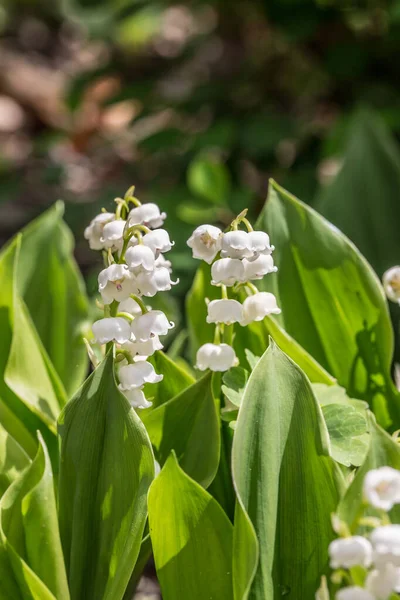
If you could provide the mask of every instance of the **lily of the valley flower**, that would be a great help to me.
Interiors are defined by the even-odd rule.
[[[150,407],[153,404],[145,398],[144,392],[140,389],[132,389],[130,390],[126,390],[123,392],[125,396],[128,400],[132,407],[136,409],[142,409]]]
[[[383,285],[386,295],[391,302],[400,303],[400,266],[394,266],[387,270],[384,274],[382,279]]]
[[[169,321],[165,313],[159,310],[152,310],[134,319],[131,325],[131,331],[136,341],[145,342],[156,336],[162,336],[167,334],[169,330],[174,327],[174,323]]]
[[[104,248],[110,248],[121,249],[123,244],[123,236],[125,228],[126,222],[122,220],[115,220],[106,224],[103,229],[102,235],[100,239],[102,243]]]
[[[252,231],[248,233],[249,243],[250,248],[253,252],[256,257],[260,254],[270,254],[274,251],[274,246],[270,245],[270,239],[267,233],[262,231]]]
[[[118,312],[124,312],[129,314],[133,316],[138,316],[142,314],[142,310],[138,303],[132,298],[128,298],[120,302],[118,310],[120,311]]]
[[[221,243],[222,231],[217,227],[210,225],[201,225],[194,230],[193,233],[187,241],[187,245],[192,249],[193,258],[203,260],[209,264],[211,264],[214,259],[221,248]]]
[[[376,598],[368,591],[358,586],[352,586],[341,589],[337,593],[335,599],[338,600],[376,600]]]
[[[148,357],[153,355],[157,350],[161,350],[163,348],[163,344],[160,341],[158,335],[155,335],[146,341],[129,341],[121,346],[126,350],[132,355],[133,359],[138,356],[144,357]],[[129,330],[129,331],[131,335],[131,330]]]
[[[226,343],[218,344],[207,343],[202,345],[197,352],[196,359],[196,367],[202,371],[209,369],[215,372],[223,372],[238,364],[238,360],[232,347]]]
[[[388,466],[386,466],[369,471],[365,476],[363,490],[365,500],[373,507],[387,511],[391,510],[395,504],[400,503],[400,472]]]
[[[274,266],[273,257],[269,254],[261,254],[253,260],[248,259],[244,258],[242,262],[244,269],[244,281],[258,280],[262,279],[266,274],[272,273],[277,271],[277,267]]]
[[[208,305],[208,314],[206,319],[208,323],[219,323],[230,324],[242,321],[242,305],[238,301],[231,299],[212,300]]]
[[[389,563],[380,569],[373,569],[368,575],[365,584],[366,590],[371,593],[374,599],[379,600],[387,600],[392,593],[395,592],[400,591],[400,569]]]
[[[212,285],[225,285],[229,287],[233,286],[235,283],[244,281],[244,269],[242,261],[238,259],[227,258],[223,258],[214,262],[211,269],[212,281],[211,280]]]
[[[157,256],[161,253],[167,252],[171,249],[175,242],[171,242],[169,235],[167,231],[163,229],[157,229],[146,234],[143,238],[143,244],[152,250],[155,256]]]
[[[249,237],[249,233],[241,230],[236,230],[223,234],[221,241],[221,257],[226,258],[239,259],[248,258],[253,256],[253,251],[251,248],[251,241]]]
[[[138,245],[129,247],[125,254],[125,260],[129,269],[133,271],[136,269],[144,268],[147,271],[152,271],[155,267],[155,257],[153,252],[150,248],[143,245],[142,243]]]
[[[130,391],[130,390],[142,388],[145,383],[157,383],[163,379],[163,375],[155,373],[154,366],[147,362],[143,361],[141,362],[137,362],[130,364],[121,366],[119,370],[120,389],[123,391]]]
[[[155,268],[159,268],[163,267],[167,269],[171,274],[172,272],[172,262],[166,259],[165,258],[163,254],[161,254],[156,258],[155,263]]]
[[[254,321],[259,321],[263,320],[265,316],[272,314],[279,314],[281,311],[277,305],[276,297],[272,293],[266,292],[259,292],[246,298],[243,303],[243,316],[240,325],[245,326]]]
[[[329,547],[330,565],[332,569],[343,568],[347,569],[355,566],[361,566],[367,568],[372,564],[372,545],[367,539],[361,536],[353,536],[351,537],[343,538],[332,541]]]
[[[115,213],[104,212],[96,216],[84,230],[84,237],[88,240],[90,248],[93,250],[100,250],[104,248],[101,238],[103,233],[103,229],[106,224],[115,219]]]
[[[171,280],[170,271],[164,267],[159,267],[150,272],[140,272],[136,278],[137,289],[140,294],[147,297],[153,297],[158,291],[168,291],[175,285],[179,283],[179,279],[175,281]]]
[[[98,277],[99,291],[105,304],[110,304],[115,300],[120,302],[128,298],[133,293],[137,291],[135,280],[133,275],[129,270],[127,266],[122,264],[112,264],[100,272]]]
[[[120,344],[123,344],[129,341],[131,337],[131,329],[128,321],[120,317],[114,317],[110,318],[103,318],[93,323],[92,329],[96,343],[103,344],[114,341]]]
[[[132,226],[137,224],[141,224],[146,226],[149,228],[154,229],[162,226],[167,216],[165,212],[160,212],[159,208],[156,204],[152,203],[147,203],[140,206],[133,208],[130,212],[128,216],[129,225]]]
[[[400,567],[400,525],[387,525],[378,527],[372,531],[370,538],[373,548],[373,558],[374,564],[378,567],[390,563],[397,567]]]

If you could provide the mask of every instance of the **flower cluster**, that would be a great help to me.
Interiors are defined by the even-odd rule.
[[[280,313],[275,296],[266,292],[259,292],[252,281],[261,279],[268,274],[276,271],[272,256],[274,248],[270,243],[268,234],[262,231],[254,231],[246,217],[247,211],[243,211],[232,223],[229,231],[224,233],[217,227],[210,225],[203,225],[195,229],[187,243],[196,259],[200,259],[211,265],[211,284],[221,288],[221,299],[212,300],[208,305],[207,322],[216,325],[214,343],[207,343],[200,347],[197,353],[196,367],[201,370],[225,371],[239,363],[232,346],[232,325],[236,323],[245,326],[252,322],[262,320],[267,315]],[[228,288],[231,293],[238,294],[244,290],[247,296],[243,302],[229,297]],[[247,231],[238,228],[243,224]]]
[[[98,275],[99,291],[103,300],[104,317],[94,323],[92,328],[95,342],[102,344],[117,343],[116,359],[119,365],[118,375],[120,389],[135,408],[144,408],[152,405],[145,397],[143,391],[144,383],[157,383],[162,379],[162,375],[157,374],[147,358],[163,347],[159,337],[166,335],[173,324],[161,310],[152,310],[146,306],[144,298],[154,296],[157,292],[169,290],[176,284],[171,278],[171,263],[164,256],[173,246],[167,231],[161,228],[166,217],[155,203],[142,204],[133,196],[134,188],[130,188],[123,199],[118,197],[115,201],[117,206],[115,213],[103,212],[95,217],[85,230],[84,234],[92,249],[102,251],[106,267]]]
[[[368,536],[350,535],[346,525],[338,522],[336,528],[344,537],[333,541],[329,546],[330,566],[334,569],[346,570],[337,572],[337,576],[351,584],[341,589],[336,595],[336,600],[388,600],[393,592],[400,592],[400,525],[391,524],[386,512],[392,509],[394,505],[400,503],[400,472],[389,467],[383,467],[368,472],[364,480],[363,492],[365,504],[371,506],[381,514],[381,519],[370,518],[360,522],[363,526],[373,527]]]

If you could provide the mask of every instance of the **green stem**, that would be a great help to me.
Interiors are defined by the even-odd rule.
[[[133,359],[129,351],[123,349],[119,349],[116,351],[116,355],[118,356],[122,356],[127,360],[128,364],[133,364]]]
[[[118,312],[116,316],[124,318],[131,322],[133,321],[134,317],[130,314],[126,312],[122,311],[123,312]]]
[[[143,301],[141,298],[134,294],[131,294],[130,297],[138,304],[142,311],[142,314],[144,314],[148,312],[148,310]]]
[[[220,326],[217,324],[215,328],[214,337],[214,339],[213,343],[216,344],[220,344]]]
[[[247,218],[242,218],[242,221],[243,223],[246,227],[249,233],[253,231],[253,227],[252,226],[248,220]]]
[[[228,325],[226,325],[224,329],[224,335],[223,339],[224,343],[228,344],[228,345],[232,346],[234,329],[234,325],[232,324]]]
[[[259,292],[258,288],[252,283],[250,282],[246,282],[246,287],[250,290],[252,294],[255,294]]]
[[[227,287],[225,285],[221,285],[221,295],[222,299],[228,299]]]

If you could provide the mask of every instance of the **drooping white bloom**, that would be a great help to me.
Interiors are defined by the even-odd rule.
[[[242,321],[242,305],[238,301],[231,299],[219,299],[211,301],[208,305],[208,314],[206,319],[208,323],[222,323],[229,324]]]
[[[390,467],[387,466],[369,471],[366,475],[364,480],[363,491],[365,500],[373,507],[387,511],[391,510],[395,504],[400,503],[400,472]]]
[[[172,272],[172,262],[166,259],[165,258],[163,254],[161,254],[156,258],[155,263],[155,268],[159,268],[163,267],[167,269],[171,274]]]
[[[386,295],[391,302],[400,303],[400,266],[394,266],[387,270],[383,275],[382,282],[383,280],[383,285]]]
[[[270,314],[279,314],[281,311],[277,305],[276,297],[272,293],[266,292],[259,292],[246,298],[243,303],[243,317],[240,323],[243,327],[254,321],[261,321],[266,316]]]
[[[156,373],[153,366],[150,363],[143,361],[121,366],[118,373],[120,381],[120,385],[119,386],[122,391],[127,391],[140,388],[146,383],[157,383],[163,379],[163,375]]]
[[[145,342],[151,339],[155,336],[159,336],[166,335],[170,329],[174,327],[174,323],[169,321],[165,313],[159,310],[152,310],[148,312],[134,319],[134,320],[131,324],[131,331],[136,341]]]
[[[130,341],[123,344],[123,348],[129,351],[133,358],[137,356],[149,357],[154,354],[154,352],[163,348],[163,345],[160,341],[158,335],[155,335],[148,340],[143,342],[138,340],[134,341]]]
[[[238,365],[238,360],[233,349],[230,345],[223,343],[218,345],[210,343],[203,344],[197,352],[196,359],[196,367],[202,371],[209,369],[212,371],[219,372],[227,371],[232,367]]]
[[[100,239],[101,243],[103,244],[104,248],[110,248],[121,249],[123,244],[123,237],[126,221],[122,220],[115,220],[106,224],[103,229],[102,235]]]
[[[336,600],[376,600],[374,596],[368,591],[358,586],[351,586],[342,589],[336,593]]]
[[[149,297],[153,297],[158,291],[167,291],[171,289],[173,285],[179,284],[179,278],[175,281],[172,280],[168,269],[164,267],[159,267],[150,272],[139,272],[136,278],[136,283],[140,294]]]
[[[211,280],[212,285],[220,285],[233,286],[236,282],[240,282],[244,281],[244,269],[242,261],[238,259],[223,258],[214,262],[211,269],[212,281]]]
[[[133,208],[130,212],[128,217],[129,225],[132,226],[138,224],[142,224],[152,229],[154,229],[162,226],[167,216],[165,212],[161,213],[159,208],[156,204],[152,203],[148,203],[142,205],[138,207]]]
[[[373,530],[370,536],[370,540],[372,544],[374,552],[373,557],[373,561],[376,566],[380,567],[390,563],[400,568],[400,525],[384,525]]]
[[[367,539],[361,536],[353,536],[351,537],[337,539],[331,542],[329,546],[330,564],[331,568],[336,569],[341,567],[347,569],[356,566],[361,566],[367,568],[372,564],[372,545]]]
[[[152,271],[155,267],[155,257],[153,251],[148,247],[141,244],[129,247],[125,254],[125,260],[127,265],[130,270],[134,271],[141,268],[147,271]]]
[[[277,267],[274,266],[273,257],[269,254],[261,254],[253,260],[243,259],[242,263],[244,268],[244,281],[257,280],[262,279],[265,275],[277,271]]]
[[[122,264],[113,264],[100,272],[98,277],[99,291],[105,304],[110,304],[113,300],[117,300],[119,302],[128,298],[133,293],[137,293],[137,289],[133,275],[129,270],[127,266]]]
[[[400,569],[391,564],[387,564],[382,568],[372,570],[367,576],[365,584],[366,589],[371,593],[376,600],[387,600],[392,592],[399,591],[400,577]]]
[[[190,237],[187,241],[187,245],[192,249],[193,258],[203,260],[210,265],[221,248],[221,243],[222,231],[217,227],[208,224],[199,226],[195,229]]]
[[[103,318],[93,323],[92,328],[96,343],[103,344],[114,341],[120,344],[122,344],[129,341],[131,337],[131,331],[130,324],[124,318],[118,317],[114,317],[110,318]]]
[[[157,256],[161,253],[169,252],[174,244],[170,239],[169,234],[165,229],[157,229],[146,234],[143,238],[143,244],[147,247],[151,249],[155,256]]]
[[[118,308],[119,312],[125,312],[133,316],[137,316],[142,314],[142,310],[138,303],[132,298],[128,298],[122,301],[121,301]]]
[[[221,241],[221,257],[237,259],[249,258],[253,256],[253,251],[251,248],[251,241],[247,232],[239,230],[223,233]]]
[[[250,248],[257,257],[260,254],[271,254],[274,249],[274,246],[270,245],[270,241],[269,237],[267,233],[262,231],[253,231],[248,233],[249,244]]]
[[[143,409],[151,406],[152,402],[148,401],[145,397],[144,392],[140,389],[133,389],[129,390],[126,390],[123,392],[129,402],[133,408]]]
[[[100,250],[104,248],[104,244],[100,241],[102,236],[104,226],[111,221],[115,219],[115,213],[104,212],[96,216],[84,230],[84,237],[88,240],[90,248],[94,250]]]

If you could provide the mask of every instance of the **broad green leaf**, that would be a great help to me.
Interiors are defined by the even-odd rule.
[[[350,405],[338,404],[332,403],[322,407],[322,411],[328,431],[330,439],[331,455],[336,461],[346,466],[360,466],[363,462],[368,451],[369,441],[369,437],[367,431],[368,428],[365,409],[361,411]]]
[[[326,406],[330,404],[339,404],[350,405],[356,408],[360,411],[365,411],[368,407],[368,403],[362,400],[355,399],[348,396],[345,389],[338,385],[328,385],[320,383],[313,383],[312,386],[313,391],[317,398],[317,399],[321,406]]]
[[[224,164],[215,157],[209,156],[205,154],[201,154],[193,160],[189,167],[187,176],[188,186],[192,194],[196,195],[205,200],[218,204],[225,204],[227,200],[230,189],[230,179],[229,172]]]
[[[253,580],[257,570],[259,558],[259,546],[256,533],[253,525],[248,515],[241,502],[240,496],[236,502],[234,523],[233,542],[233,584],[234,600],[248,600]]]
[[[217,599],[222,600],[232,600],[232,539],[233,527],[225,513],[213,497],[183,471],[178,464],[176,457],[172,454],[165,463],[164,467],[150,488],[148,501],[150,532],[158,578],[164,600],[188,599],[193,600]]]
[[[261,281],[259,287],[274,293],[282,310],[279,321],[290,335],[294,337],[306,350],[346,388],[350,396],[367,400],[381,423],[398,422],[400,415],[399,395],[392,382],[390,372],[393,349],[393,334],[383,290],[374,272],[352,243],[338,230],[313,210],[272,182],[270,186],[269,197],[257,224],[258,228],[268,232],[276,248],[274,257],[279,271]]]
[[[210,484],[214,477],[218,467],[220,447],[220,436],[219,423],[211,385],[211,374],[209,371],[198,381],[170,400],[143,416],[143,420],[154,448],[156,457],[159,463],[163,465],[169,456],[172,450],[174,450],[181,466],[187,474],[206,487]]]
[[[145,393],[146,397],[152,397],[153,406],[154,408],[163,404],[180,393],[195,382],[195,379],[185,371],[178,365],[171,358],[161,351],[157,351],[149,360],[153,365],[157,373],[163,374],[163,380],[156,385],[148,385],[148,392]]]
[[[329,440],[320,409],[305,374],[271,341],[269,348],[257,364],[249,379],[239,412],[232,450],[232,466],[234,482],[239,500],[254,525],[260,547],[259,564],[249,597],[260,600],[278,598],[291,592],[298,600],[309,600],[314,597],[321,577],[328,567],[328,546],[333,536],[329,515],[336,509],[341,486],[341,477],[338,466],[328,455]],[[244,543],[239,537],[236,547]]]
[[[233,367],[223,375],[222,379],[223,383],[221,390],[231,403],[237,407],[239,407],[242,399],[249,375],[248,371],[247,371],[241,367]]]
[[[13,481],[18,477],[25,468],[29,466],[30,460],[28,456],[22,448],[1,424],[0,426],[0,498]]]
[[[0,532],[1,542],[8,555],[9,563],[23,600],[70,600],[59,531],[53,477],[49,455],[43,441],[40,437],[38,451],[33,462],[8,489],[0,501]]]
[[[74,600],[118,600],[122,598],[138,556],[147,515],[146,506],[146,497],[154,472],[154,461],[148,437],[143,425],[133,409],[118,389],[114,376],[113,356],[111,350],[105,358],[67,405],[59,419],[59,433],[61,440],[59,486],[59,513],[60,527],[71,595]]]

